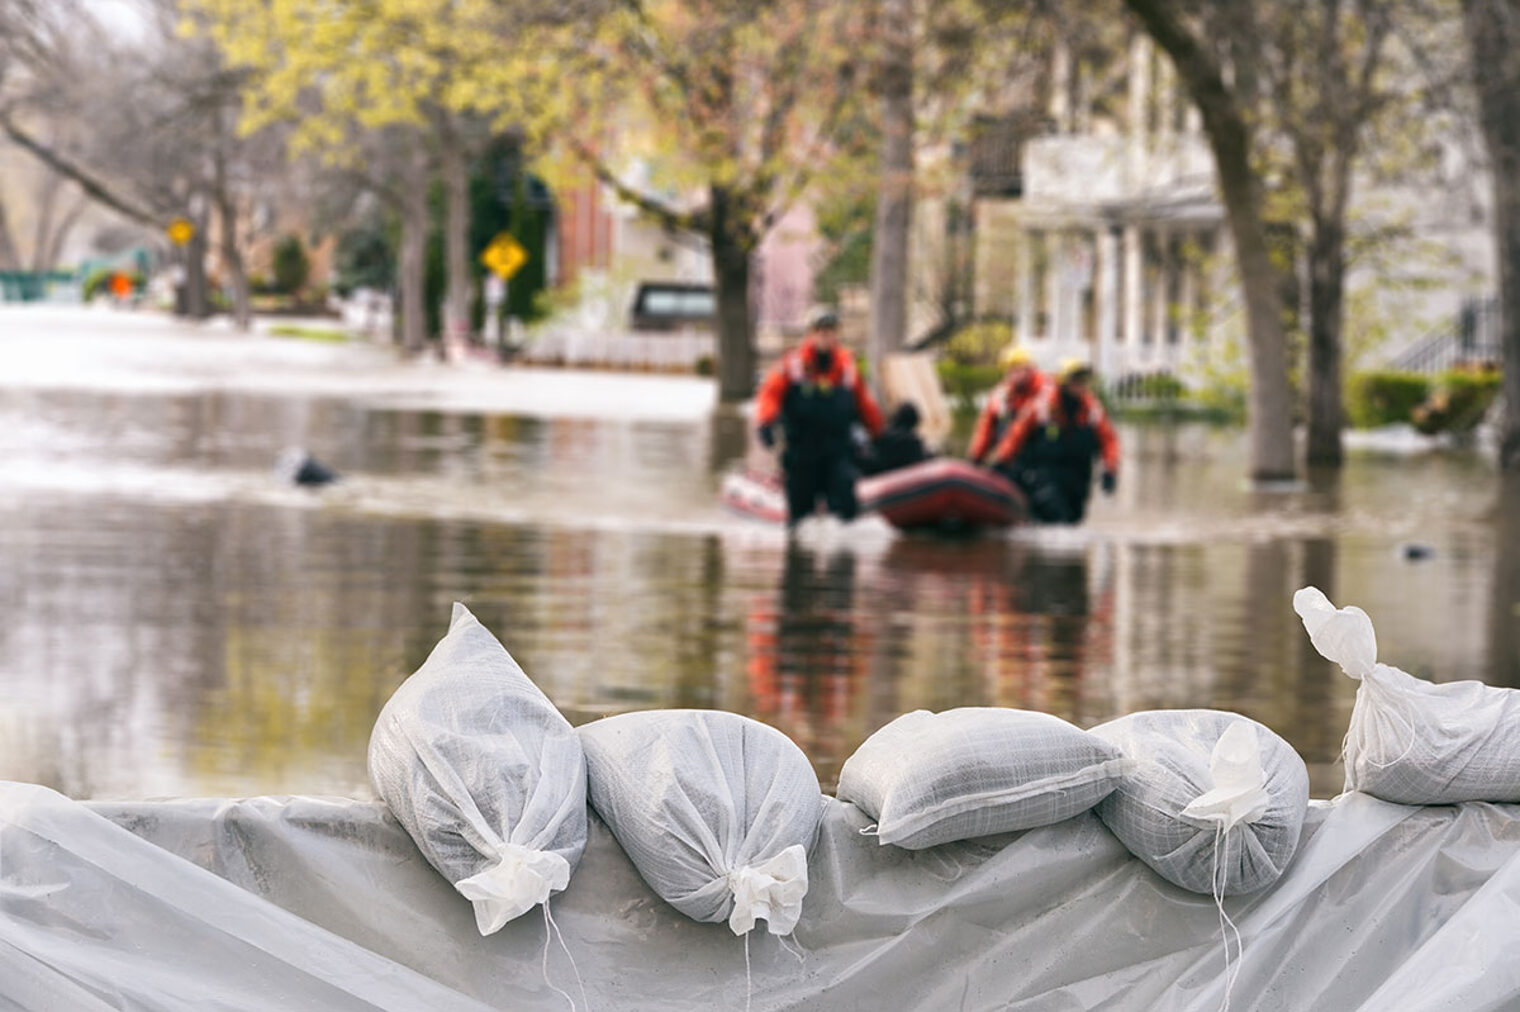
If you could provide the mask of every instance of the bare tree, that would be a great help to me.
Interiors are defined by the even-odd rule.
[[[1158,46],[1169,55],[1200,114],[1214,158],[1226,218],[1232,239],[1246,305],[1251,373],[1249,400],[1249,474],[1258,481],[1291,478],[1295,473],[1285,334],[1281,312],[1280,277],[1271,257],[1263,215],[1263,184],[1253,165],[1260,140],[1254,109],[1257,95],[1251,74],[1254,49],[1260,41],[1255,5],[1196,4],[1188,0],[1124,0]],[[1204,12],[1220,16],[1205,20]]]
[[[914,5],[912,0],[877,0],[876,12],[881,58],[878,74],[881,97],[881,155],[871,261],[871,311],[868,349],[872,376],[879,383],[885,356],[902,348],[907,338],[908,252],[914,197]]]
[[[1520,0],[1462,0],[1462,11],[1478,100],[1480,124],[1488,155],[1493,193],[1493,224],[1497,252],[1504,361],[1503,384],[1505,411],[1500,447],[1500,466],[1507,471],[1520,471]]]
[[[1312,465],[1338,466],[1342,460],[1341,432],[1344,425],[1342,347],[1349,208],[1363,141],[1378,113],[1397,97],[1381,77],[1392,25],[1388,3],[1376,0],[1284,0],[1265,15],[1256,64],[1272,106],[1267,128],[1284,135],[1292,156],[1285,175],[1300,194],[1307,232],[1308,298],[1308,391],[1307,462]]]

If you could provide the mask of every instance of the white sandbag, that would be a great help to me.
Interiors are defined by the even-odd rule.
[[[480,934],[489,934],[565,887],[586,843],[586,771],[577,733],[500,644],[462,604],[455,603],[449,630],[420,669],[400,686],[379,714],[369,744],[368,767],[372,784],[430,863],[473,903]]]
[[[807,888],[807,857],[816,835],[822,811],[822,794],[813,768],[804,753],[780,731],[736,713],[699,710],[658,710],[624,714],[582,725],[580,732],[586,755],[590,801],[651,889],[683,914],[702,922],[727,921],[734,934],[746,934],[763,917],[772,934],[788,935],[796,925]]]
[[[1444,804],[1471,801],[1520,802],[1520,690],[1488,686],[1472,680],[1438,684],[1419,679],[1395,667],[1378,663],[1375,631],[1368,615],[1354,606],[1337,609],[1317,588],[1305,587],[1294,595],[1294,606],[1318,651],[1360,682],[1344,746],[1345,788],[1402,804]]]
[[[1297,847],[1308,802],[1308,774],[1304,762],[1287,742],[1264,726],[1241,715],[1209,709],[1138,712],[1092,728],[1092,734],[1113,744],[1136,764],[1095,811],[1132,853],[1169,881],[1193,892],[1223,896],[1254,892],[1274,883],[1285,871]]]
[[[1114,788],[1128,764],[1114,747],[1053,715],[1009,708],[964,707],[935,714],[922,709],[902,715],[873,733],[842,766],[836,796],[852,803],[876,821],[874,832],[880,842],[914,850],[985,835],[1029,829],[1058,822],[1090,809]]]

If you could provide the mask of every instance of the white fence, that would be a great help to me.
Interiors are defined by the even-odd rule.
[[[528,339],[518,357],[522,361],[545,364],[637,368],[666,371],[686,371],[696,368],[700,360],[714,361],[716,352],[715,337],[709,333],[687,331],[668,333],[584,332],[559,330],[536,333]]]

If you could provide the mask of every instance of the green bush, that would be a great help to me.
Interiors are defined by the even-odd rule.
[[[1347,419],[1352,426],[1358,428],[1370,428],[1410,421],[1414,409],[1427,399],[1431,388],[1430,378],[1422,374],[1387,370],[1357,373],[1351,377],[1346,396]]]
[[[275,290],[279,293],[289,295],[297,295],[305,285],[309,274],[310,263],[303,245],[299,237],[292,234],[283,237],[277,242],[272,255],[272,269]]]
[[[998,367],[1000,355],[1013,339],[1012,327],[1008,322],[982,321],[961,328],[946,342],[944,358],[961,365]]]
[[[978,396],[994,387],[1004,374],[1004,370],[996,364],[966,364],[944,357],[935,364],[943,388],[948,396],[956,403],[959,410],[969,410]]]
[[[1465,433],[1477,426],[1489,409],[1501,386],[1502,375],[1497,369],[1452,369],[1439,375],[1428,397],[1412,410],[1410,419],[1418,431],[1428,434],[1443,432]]]

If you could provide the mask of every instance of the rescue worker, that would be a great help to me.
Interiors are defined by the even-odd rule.
[[[885,429],[867,448],[858,461],[860,470],[865,475],[880,474],[919,463],[932,457],[916,430],[920,420],[918,408],[911,402],[903,402],[897,406],[890,417]]]
[[[780,459],[786,486],[789,527],[814,512],[819,497],[824,498],[830,511],[846,521],[853,519],[859,509],[856,501],[853,427],[859,423],[873,439],[883,430],[880,410],[859,376],[849,352],[839,346],[839,321],[837,315],[827,310],[813,314],[801,345],[784,355],[766,378],[757,397],[755,419],[759,441],[768,448],[774,447],[778,422],[786,443]]]
[[[1026,407],[991,453],[991,465],[1008,476],[1026,492],[1034,518],[1045,522],[1076,523],[1083,519],[1091,492],[1093,460],[1098,457],[1102,462],[1101,485],[1106,495],[1115,493],[1119,463],[1118,438],[1100,402],[1089,388],[1092,372],[1081,360],[1069,359],[1059,368],[1056,385]]]
[[[978,419],[968,450],[968,459],[973,463],[982,463],[983,458],[997,445],[1024,407],[1045,393],[1051,385],[1050,379],[1036,368],[1033,357],[1027,348],[1011,344],[1000,355],[1000,364],[1006,371],[1005,375],[989,395]]]

